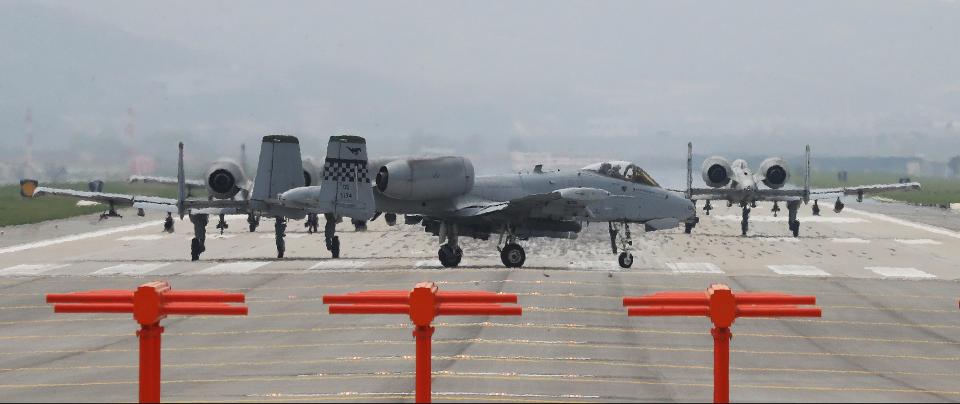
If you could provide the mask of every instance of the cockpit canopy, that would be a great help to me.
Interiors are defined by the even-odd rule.
[[[635,164],[624,161],[608,161],[594,164],[584,167],[583,170],[592,171],[605,176],[622,180],[654,187],[661,187],[647,172]]]

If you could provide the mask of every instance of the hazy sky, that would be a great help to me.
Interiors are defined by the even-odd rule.
[[[25,108],[33,108],[38,144],[50,146],[69,138],[104,138],[123,135],[128,107],[134,108],[137,137],[189,138],[194,142],[232,152],[239,141],[253,142],[263,134],[287,132],[315,141],[343,131],[364,135],[393,154],[429,149],[494,155],[512,149],[635,158],[673,153],[681,156],[687,139],[713,151],[797,154],[807,140],[824,153],[944,155],[960,135],[960,3],[949,1],[340,1],[26,1],[0,0],[0,125],[7,148],[22,144]]]

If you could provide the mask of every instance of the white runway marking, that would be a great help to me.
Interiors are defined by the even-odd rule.
[[[165,236],[161,235],[156,234],[152,235],[127,236],[116,239],[119,241],[153,241],[162,239]]]
[[[171,264],[169,263],[151,263],[149,264],[121,264],[101,269],[94,272],[90,275],[143,275]]]
[[[304,237],[309,235],[306,233],[287,233],[285,236],[286,239],[298,239]],[[275,234],[265,234],[260,236],[261,239],[268,239],[272,240],[275,239]]]
[[[833,238],[831,241],[835,243],[861,244],[868,244],[872,242],[869,240],[857,238]]]
[[[270,262],[254,261],[252,262],[240,262],[222,263],[199,271],[198,274],[242,274],[247,273],[266,265]]]
[[[867,267],[866,269],[876,273],[886,278],[906,278],[925,279],[936,278],[936,276],[919,270],[914,268],[888,267]]]
[[[698,274],[722,274],[725,272],[716,265],[711,263],[668,263],[667,266],[675,273],[682,273],[689,274],[693,273]]]
[[[125,226],[68,236],[55,239],[13,246],[4,248],[0,248],[0,254],[17,252],[46,247],[59,244],[75,241],[98,237],[141,229],[149,227],[162,225],[163,221],[152,221],[135,225]]]
[[[830,217],[820,216],[808,216],[800,218],[802,223],[827,223],[842,224],[865,223],[869,223],[869,221],[861,218],[844,217],[828,216]],[[750,215],[750,222],[781,222],[786,223],[788,219],[787,215],[777,217],[769,216],[756,216]],[[734,221],[738,222],[742,221],[742,217],[739,215],[717,215],[713,217],[717,220],[730,221]]]
[[[569,268],[573,269],[584,270],[623,270],[616,261],[583,261],[579,262],[570,263]]]
[[[308,269],[311,270],[325,270],[348,269],[355,269],[364,267],[367,265],[367,261],[339,260],[331,260],[327,261],[322,261],[317,263]]]
[[[0,270],[0,276],[34,276],[56,269],[68,266],[70,264],[23,264],[10,267]]]
[[[214,239],[229,239],[237,236],[234,234],[224,234],[222,235],[218,233],[213,233],[215,234],[207,235],[207,238]]]
[[[851,208],[846,208],[845,210],[856,214],[875,219],[897,224],[904,226],[926,231],[932,233],[949,237],[960,239],[960,233],[939,227],[916,223],[896,218],[881,214],[874,213],[870,213]]]
[[[777,237],[772,239],[775,241],[782,242],[794,243],[799,243],[800,239],[796,237]]]
[[[781,275],[800,276],[831,276],[828,272],[822,270],[814,266],[802,265],[768,265],[768,268],[776,273]]]
[[[908,245],[939,245],[943,243],[941,242],[929,239],[895,239],[896,242]]]

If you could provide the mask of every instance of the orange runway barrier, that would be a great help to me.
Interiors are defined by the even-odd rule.
[[[323,303],[329,305],[329,314],[408,314],[415,326],[413,335],[416,339],[416,369],[415,398],[418,403],[431,403],[431,340],[434,330],[432,322],[436,316],[459,315],[507,315],[518,316],[523,313],[520,306],[507,306],[502,303],[517,303],[517,295],[479,291],[449,291],[439,292],[437,286],[431,282],[417,284],[412,291],[392,290],[370,291],[351,293],[344,295],[323,295]]]
[[[706,292],[663,292],[641,297],[625,297],[622,304],[627,308],[629,316],[704,316],[710,318],[714,326],[711,331],[714,341],[714,403],[729,403],[729,342],[732,337],[730,328],[738,317],[821,317],[821,308],[811,307],[798,307],[798,305],[816,305],[816,296],[797,296],[778,293],[757,293],[745,292],[733,293],[726,285],[716,284],[709,287]]]
[[[54,313],[132,313],[134,318],[142,327],[137,333],[140,342],[139,359],[139,402],[144,403],[160,402],[161,390],[161,335],[165,329],[158,323],[168,315],[247,315],[249,309],[245,306],[227,304],[245,302],[245,296],[240,293],[227,293],[219,291],[173,291],[167,282],[151,282],[139,286],[136,291],[116,290],[103,290],[57,294],[47,294],[46,303],[54,303]]]

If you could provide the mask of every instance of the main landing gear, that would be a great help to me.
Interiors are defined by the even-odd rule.
[[[789,228],[792,233],[794,237],[799,237],[800,223],[797,218],[797,214],[801,203],[800,201],[788,201],[787,204],[789,216],[788,218]]]
[[[283,216],[277,216],[275,224],[275,235],[278,259],[283,258],[285,251],[285,241],[284,241],[286,226],[287,228],[286,220]]]
[[[812,207],[812,212],[813,216],[820,216],[820,208],[818,205],[818,201],[814,199],[814,203]]]
[[[742,219],[741,224],[742,236],[747,236],[749,228],[749,219],[751,208],[745,203],[741,203],[742,211]]]
[[[339,258],[340,254],[340,242],[339,237],[335,235],[337,219],[332,213],[325,213],[325,230],[324,232],[326,249],[332,253],[332,258]]]
[[[168,212],[166,218],[164,222],[164,226],[163,228],[165,232],[169,233],[173,233],[174,231],[174,221],[171,213]]]
[[[247,220],[249,227],[249,231],[251,232],[255,232],[259,224],[260,218],[260,217],[253,214],[254,213],[249,213],[248,216]]]
[[[122,216],[116,212],[114,202],[110,201],[108,211],[106,212],[101,213],[100,216],[99,220],[104,220],[109,218],[112,217],[122,218]]]
[[[774,201],[774,204],[772,210],[773,216],[777,218],[778,214],[781,210],[779,206],[778,201]]]
[[[194,237],[191,241],[191,261],[198,261],[200,256],[205,250],[205,228],[208,223],[208,214],[191,214],[189,217],[194,226]]]
[[[621,251],[618,257],[618,262],[621,268],[627,269],[632,266],[634,259],[632,252],[632,239],[629,224],[625,222],[621,224],[613,222],[609,222],[609,230],[611,246],[614,255]],[[622,233],[620,230],[621,225],[623,229]]]
[[[225,214],[220,214],[219,217],[219,221],[216,228],[220,230],[220,234],[223,235],[225,230],[229,227],[225,220]]]
[[[448,268],[457,267],[462,260],[463,252],[458,243],[458,230],[456,224],[449,224],[445,222],[441,224],[440,233],[440,242],[444,243],[438,251],[438,257],[442,266]]]
[[[705,205],[703,209],[705,213],[705,215],[709,216],[710,215],[710,211],[713,209],[711,205],[711,201],[707,199]]]
[[[834,212],[837,213],[841,213],[845,206],[844,204],[839,197],[838,197],[836,202],[834,206]]]

